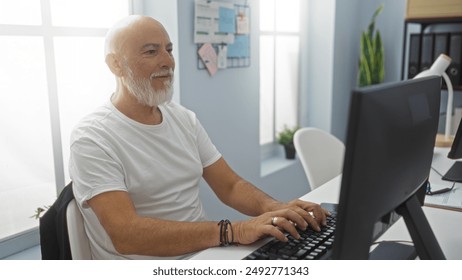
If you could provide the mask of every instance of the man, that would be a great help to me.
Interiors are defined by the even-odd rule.
[[[273,199],[233,172],[212,143],[194,114],[177,103],[171,102],[173,74],[175,63],[172,54],[172,44],[164,27],[156,20],[143,16],[129,16],[118,23],[109,31],[106,40],[106,63],[116,78],[118,87],[107,104],[82,120],[73,131],[71,141],[70,173],[74,184],[74,194],[84,218],[86,230],[90,240],[92,255],[94,259],[185,258],[194,252],[212,247],[231,243],[248,244],[267,236],[272,236],[285,241],[284,230],[299,238],[295,226],[303,229],[310,226],[319,231],[319,224],[324,224],[328,212],[316,204],[297,200],[285,204]],[[253,218],[245,221],[222,222],[207,221],[198,194],[199,190],[198,183],[202,176],[222,202]]]

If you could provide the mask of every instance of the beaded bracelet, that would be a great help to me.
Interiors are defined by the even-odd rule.
[[[224,247],[235,244],[234,243],[234,234],[231,222],[227,219],[225,220],[221,220],[218,224],[220,227],[220,246]],[[228,235],[229,229],[231,232],[231,243],[228,236]]]

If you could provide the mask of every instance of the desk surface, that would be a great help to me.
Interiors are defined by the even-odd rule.
[[[424,211],[438,241],[447,259],[455,259],[462,260],[462,238],[460,232],[462,232],[462,212],[441,209],[429,207],[424,207]],[[203,260],[207,260],[218,259],[222,260],[229,259],[242,259],[260,246],[269,241],[266,239],[247,246],[240,245],[238,246],[211,248],[200,252],[193,256],[192,259]],[[301,199],[320,203],[324,202],[337,203],[339,199],[341,176],[339,176],[305,195]],[[411,241],[411,239],[403,219],[399,219],[392,227],[379,238],[379,240],[406,240]],[[448,149],[440,148],[435,148],[433,163],[433,167],[440,172],[445,173],[454,162],[446,157]],[[448,185],[453,184],[442,180],[436,172],[431,171],[430,176],[430,181],[435,184]]]

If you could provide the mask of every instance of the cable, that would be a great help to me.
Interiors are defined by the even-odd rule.
[[[440,173],[437,169],[432,166],[431,165],[431,169],[437,173],[440,177],[443,177],[444,175]]]
[[[426,195],[434,195],[446,193],[452,191],[454,189],[455,185],[455,183],[457,182],[453,181],[453,185],[449,188],[439,189],[441,190],[432,191],[431,188],[430,182],[428,182],[426,193]]]

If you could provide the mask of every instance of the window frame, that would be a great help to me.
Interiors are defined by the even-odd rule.
[[[46,81],[48,92],[48,98],[50,114],[50,118],[52,147],[54,172],[56,188],[56,193],[59,194],[65,186],[65,177],[62,147],[62,140],[58,96],[58,86],[55,59],[54,43],[53,39],[57,37],[67,36],[76,37],[105,37],[109,28],[89,27],[61,27],[52,25],[52,18],[50,0],[40,0],[42,23],[38,25],[4,24],[0,24],[0,36],[32,36],[41,37],[44,43],[45,57]],[[40,243],[39,230],[39,225],[0,239],[0,259],[4,258],[37,245]],[[142,0],[126,0],[128,4],[127,15],[135,14],[135,11],[141,11],[143,7]]]
[[[297,111],[295,114],[296,124],[300,124],[300,112],[302,108],[300,105],[301,95],[301,70],[302,64],[301,59],[303,56],[303,50],[302,46],[303,40],[302,25],[303,19],[300,15],[300,26],[298,31],[278,31],[276,27],[277,23],[275,19],[273,31],[268,31],[259,29],[259,39],[263,36],[272,36],[274,48],[273,55],[273,69],[275,72],[277,57],[276,59],[277,49],[277,38],[283,36],[293,36],[297,37],[299,42],[298,49],[298,60],[300,61],[297,67],[298,78],[297,79],[297,95],[296,99],[297,105]],[[277,129],[276,102],[277,94],[276,79],[273,79],[273,93],[272,91],[273,107],[272,109],[273,113],[272,127],[273,135],[273,139],[271,142],[263,143],[259,142],[260,148],[260,160],[262,161],[285,156],[280,146],[277,142]],[[303,0],[300,0],[300,13],[306,6]],[[261,131],[261,120],[258,127]],[[278,2],[283,0],[274,0]],[[273,71],[273,77],[275,74]]]

